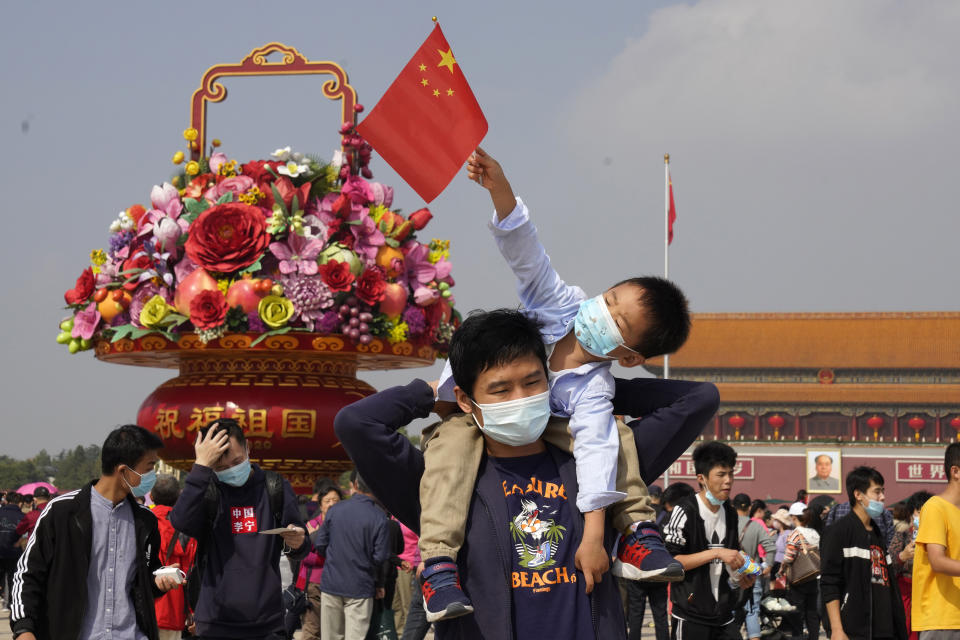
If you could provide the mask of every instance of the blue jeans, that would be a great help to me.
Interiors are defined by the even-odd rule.
[[[752,596],[746,600],[745,604],[746,614],[745,624],[748,638],[761,638],[760,609],[760,602],[763,597],[763,589],[762,580],[759,576],[754,584]]]
[[[426,620],[426,616],[423,607],[423,597],[420,588],[419,581],[414,577],[413,579],[415,583],[411,598],[410,605],[402,635],[403,640],[423,640],[430,627],[430,623]]]

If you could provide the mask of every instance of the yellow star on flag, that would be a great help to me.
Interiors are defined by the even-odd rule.
[[[424,78],[422,79],[421,79],[420,83],[425,87],[429,85],[429,81],[425,78]]]
[[[448,88],[447,90],[447,94],[448,96],[452,96],[454,95],[454,91],[452,88]]]
[[[421,63],[419,66],[419,70],[422,71],[426,71],[427,68],[426,65],[425,65]]]
[[[437,51],[441,57],[441,62],[436,66],[441,67],[447,67],[452,74],[453,72],[453,67],[457,62],[452,54],[452,50],[449,49],[445,52],[439,49]]]
[[[440,95],[440,91],[436,89],[433,90],[433,94],[435,97],[439,97]]]

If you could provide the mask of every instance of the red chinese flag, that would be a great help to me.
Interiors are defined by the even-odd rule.
[[[668,229],[668,245],[672,243],[673,237],[673,226],[677,216],[673,193],[672,180],[669,175],[669,167],[667,170],[668,192],[668,207],[667,211]]]
[[[487,132],[487,122],[438,24],[370,113],[356,129],[390,165],[426,202],[430,202],[448,185]]]

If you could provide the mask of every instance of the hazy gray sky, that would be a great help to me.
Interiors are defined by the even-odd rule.
[[[696,311],[957,310],[957,177],[960,4],[949,2],[711,0],[707,2],[487,3],[255,3],[242,0],[228,3],[19,2],[6,4],[0,46],[0,186],[4,203],[2,354],[2,453],[19,456],[101,441],[111,426],[133,420],[141,399],[175,372],[106,365],[87,353],[71,357],[55,340],[63,299],[94,248],[107,247],[107,226],[121,208],[148,201],[150,188],[171,176],[170,156],[181,147],[191,94],[211,64],[238,61],[252,49],[274,39],[296,47],[313,60],[334,59],[345,67],[362,103],[371,108],[431,29],[430,16],[437,15],[491,125],[484,147],[502,162],[517,192],[527,201],[555,264],[565,278],[592,293],[630,274],[663,272],[663,152],[670,152],[679,219],[671,255],[671,276],[685,288]],[[338,106],[323,98],[317,78],[227,80],[227,102],[209,106],[208,127],[231,157],[251,160],[284,145],[329,156],[337,145]],[[430,207],[435,215],[427,236],[451,238],[458,307],[463,311],[515,304],[512,281],[485,229],[491,210],[487,194],[461,176]],[[408,212],[423,204],[382,160],[373,159],[375,178],[398,188],[395,203]],[[363,375],[377,387],[439,374],[433,369]]]

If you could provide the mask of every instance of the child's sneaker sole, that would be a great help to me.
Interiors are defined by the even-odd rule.
[[[658,582],[679,582],[684,579],[685,573],[682,566],[679,562],[675,562],[661,569],[650,571],[642,571],[635,566],[617,559],[613,564],[610,572],[615,576],[637,581]]]
[[[435,612],[430,612],[427,606],[426,600],[424,597],[424,610],[427,621],[432,623],[438,621],[451,619],[472,613],[474,610],[472,606],[458,602],[454,602],[448,605],[443,611]]]

